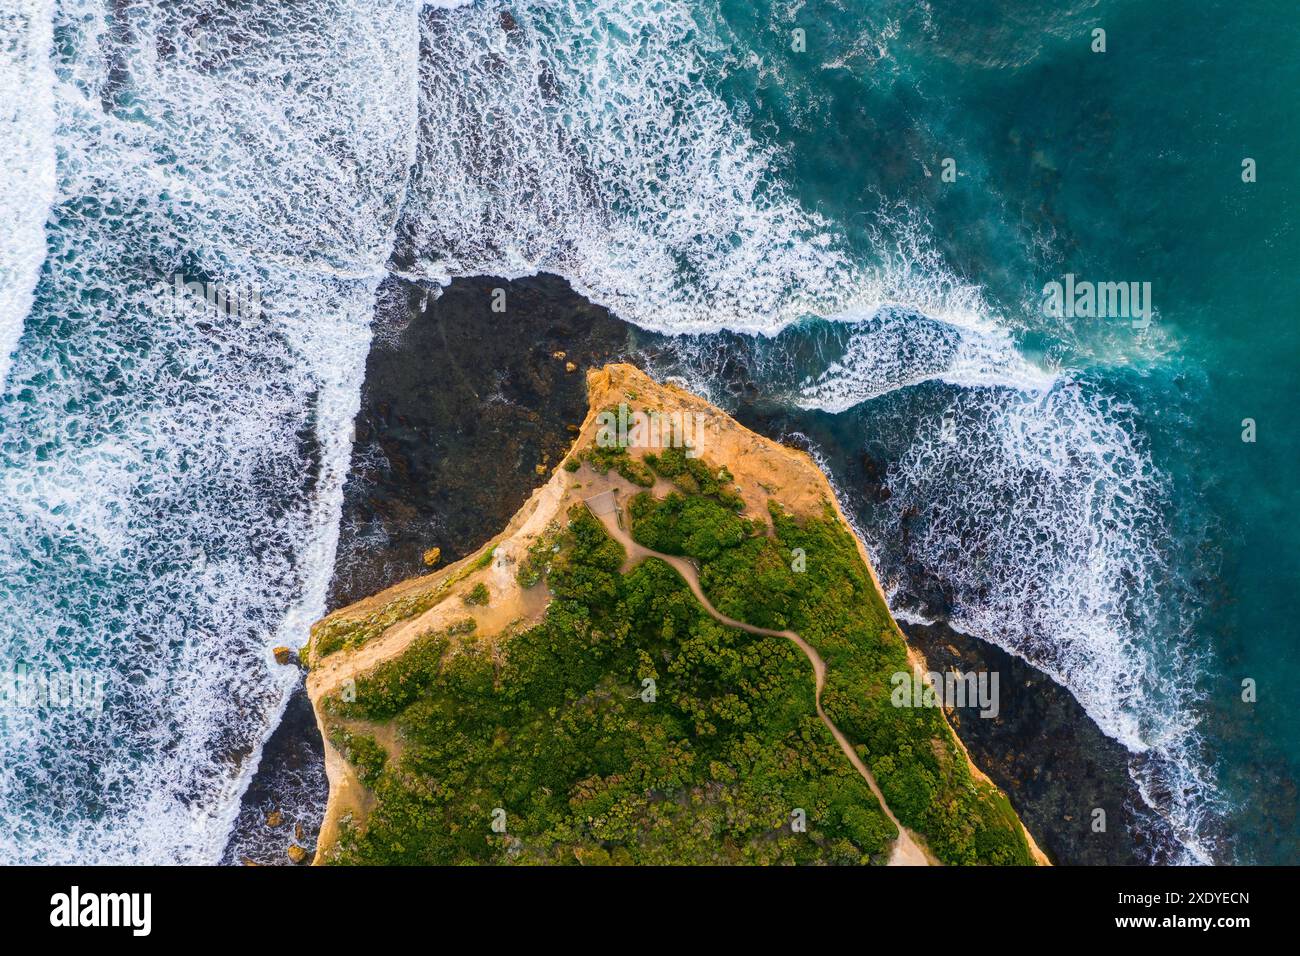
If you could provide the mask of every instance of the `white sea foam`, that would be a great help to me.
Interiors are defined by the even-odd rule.
[[[32,294],[45,253],[44,225],[55,194],[55,168],[53,91],[54,78],[50,63],[53,0],[16,0],[0,12],[0,165],[5,180],[0,187],[0,318],[0,389],[5,381],[12,353],[32,303]]]
[[[673,331],[707,331],[720,327],[773,332],[806,312],[826,313],[855,285],[853,268],[834,232],[821,218],[802,209],[774,175],[774,155],[756,142],[710,85],[710,59],[722,51],[719,40],[700,26],[685,3],[570,2],[511,5],[511,20],[503,25],[501,7],[489,3],[424,18],[423,37],[428,56],[422,61],[420,153],[402,230],[414,274],[442,282],[454,276],[488,273],[514,277],[543,270],[561,273],[580,291],[644,327]]]
[[[1044,393],[1056,380],[1056,376],[1031,364],[1017,351],[1009,334],[999,327],[946,322],[891,302],[866,311],[857,310],[832,317],[855,326],[842,356],[815,377],[803,383],[796,401],[805,407],[840,413],[872,398],[903,387],[934,380],[965,387],[1001,386],[1031,393]]]
[[[1166,482],[1152,465],[1149,451],[1137,438],[1133,409],[1108,397],[1090,381],[1062,383],[1044,393],[982,388],[955,390],[948,406],[924,422],[889,474],[889,521],[878,532],[881,543],[942,579],[952,595],[949,623],[1029,660],[1070,690],[1101,729],[1136,754],[1132,773],[1197,860],[1208,860],[1213,852],[1200,835],[1215,801],[1214,779],[1205,766],[1197,724],[1197,678],[1204,664],[1193,641],[1176,578],[1165,557],[1168,536]]]
[[[407,0],[371,4],[251,5],[214,12],[209,4],[124,5],[68,0],[54,14],[62,41],[55,58],[58,192],[49,228],[50,253],[29,319],[31,343],[16,353],[0,418],[0,655],[32,665],[96,667],[108,676],[106,710],[100,719],[55,712],[6,712],[0,742],[0,859],[6,862],[211,862],[218,859],[261,744],[298,676],[269,659],[272,644],[300,645],[324,603],[376,289],[382,278],[414,148],[417,8]],[[260,291],[257,314],[175,313],[156,293],[178,273]]]

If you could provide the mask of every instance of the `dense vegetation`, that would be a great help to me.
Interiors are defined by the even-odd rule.
[[[673,482],[689,497],[701,497],[712,500],[730,510],[741,511],[745,503],[732,487],[732,477],[725,467],[716,467],[709,464],[701,457],[690,457],[682,447],[670,447],[661,450],[659,454],[647,454],[644,458],[645,464],[659,475]]]
[[[431,633],[416,639],[406,653],[358,678],[354,702],[331,697],[323,701],[327,721],[350,727],[349,750],[378,798],[363,827],[345,827],[332,859],[341,863],[426,864],[510,862],[653,863],[882,863],[896,831],[814,713],[810,665],[790,642],[725,628],[704,613],[677,574],[660,561],[647,561],[625,576],[618,572],[626,554],[585,509],[577,508],[548,554],[553,599],[542,623],[489,649],[471,636]],[[361,733],[366,724],[396,720],[402,743],[400,757],[378,762]],[[807,829],[791,827],[801,810]]]
[[[890,675],[910,669],[905,646],[858,553],[855,542],[828,504],[823,518],[799,522],[776,506],[771,506],[771,532],[736,539],[736,518],[709,498],[672,495],[658,502],[643,493],[632,502],[632,535],[648,548],[698,558],[702,587],[720,613],[757,626],[796,631],[819,651],[829,671],[822,701],[827,714],[855,745],[875,776],[888,803],[903,824],[923,835],[932,851],[945,863],[1031,863],[1026,841],[1010,803],[995,787],[975,780],[939,709],[895,707],[890,703]]]
[[[378,781],[387,759],[387,752],[369,734],[355,733],[342,726],[336,726],[331,729],[330,741],[350,763],[357,767],[359,779],[368,786],[372,786]]]
[[[697,495],[689,497],[674,492],[661,500],[656,500],[647,492],[641,492],[630,501],[629,508],[638,541],[650,548],[665,553],[682,554],[706,560],[717,558],[724,550],[741,545],[754,531],[751,523],[712,499]]]

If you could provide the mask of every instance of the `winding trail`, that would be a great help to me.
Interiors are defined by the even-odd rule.
[[[899,821],[888,805],[876,781],[847,738],[827,716],[821,704],[821,696],[825,681],[826,667],[818,652],[794,631],[763,628],[730,618],[717,610],[704,594],[694,565],[683,557],[660,553],[636,542],[622,526],[620,509],[613,491],[605,491],[584,501],[592,514],[598,518],[609,534],[627,550],[628,558],[623,570],[628,570],[650,557],[657,558],[674,568],[684,580],[699,603],[708,614],[724,625],[758,635],[785,638],[796,644],[812,664],[815,678],[815,707],[818,716],[831,733],[846,757],[869,786],[889,820],[896,826],[899,835],[889,858],[889,866],[928,866],[932,863],[914,837]]]

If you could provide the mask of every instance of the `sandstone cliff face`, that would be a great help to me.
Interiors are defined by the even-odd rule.
[[[375,784],[384,768],[399,768],[407,744],[394,719],[369,719],[349,702],[375,684],[373,675],[415,653],[425,653],[431,635],[438,635],[439,653],[453,656],[466,647],[499,663],[512,639],[543,623],[553,596],[544,581],[566,525],[593,500],[618,502],[620,524],[623,505],[642,492],[658,500],[683,488],[646,465],[667,447],[686,438],[692,456],[716,468],[729,504],[761,534],[769,513],[784,513],[796,521],[832,520],[848,528],[826,477],[808,456],[750,432],[704,400],[673,385],[657,383],[631,365],[611,365],[588,373],[589,410],[567,457],[498,534],[473,555],[338,610],[315,625],[303,657],[310,667],[307,688],[325,744],[330,797],[315,862],[330,862],[343,834],[363,833],[378,801]],[[965,755],[945,724],[935,748]],[[872,598],[884,606],[869,558],[858,541],[856,551],[876,590]],[[977,784],[1003,805],[1006,801],[971,764]],[[607,852],[598,846],[573,850],[580,863]],[[502,838],[509,859],[521,852],[517,838]],[[884,611],[892,639],[902,645],[902,634]],[[1007,806],[1018,839],[1022,829]],[[1029,839],[1028,850],[1045,863]],[[610,451],[610,438],[623,443]]]

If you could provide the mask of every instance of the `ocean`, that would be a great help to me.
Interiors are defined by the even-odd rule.
[[[1126,748],[1144,801],[1179,838],[1181,862],[1296,862],[1300,727],[1286,694],[1300,676],[1300,646],[1287,607],[1300,575],[1293,539],[1300,433],[1288,409],[1299,375],[1296,123],[1291,121],[1300,13],[1277,0],[1172,6],[1147,0],[956,2],[570,0],[548,3],[287,2],[238,4],[22,0],[0,17],[0,151],[7,180],[0,206],[0,669],[16,684],[75,674],[103,688],[94,706],[33,706],[12,689],[0,709],[0,862],[218,861],[245,787],[299,677],[272,662],[272,646],[299,646],[325,605],[376,296],[387,274],[436,287],[460,276],[555,273],[621,318],[672,338],[679,375],[726,407],[725,366],[743,358],[769,403],[817,416],[839,445],[882,463],[889,490],[855,516],[901,619],[941,618],[1034,664],[1072,694],[1101,730]],[[1056,310],[1043,289],[1090,290]]]

